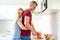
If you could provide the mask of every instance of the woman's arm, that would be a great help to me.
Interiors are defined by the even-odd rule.
[[[17,20],[17,22],[19,26],[22,30],[29,30],[25,27],[24,26],[20,20]]]

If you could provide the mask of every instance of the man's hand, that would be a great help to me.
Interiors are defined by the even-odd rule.
[[[33,36],[37,36],[37,32],[33,32],[33,34],[32,32]]]
[[[37,32],[37,38],[40,38],[41,40],[41,32]]]

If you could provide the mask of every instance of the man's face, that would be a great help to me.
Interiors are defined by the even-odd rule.
[[[31,11],[34,11],[36,8],[36,4],[32,4],[30,5]]]

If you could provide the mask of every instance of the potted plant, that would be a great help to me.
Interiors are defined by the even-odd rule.
[[[52,34],[44,34],[44,36],[46,40],[50,40],[50,39],[52,36]]]

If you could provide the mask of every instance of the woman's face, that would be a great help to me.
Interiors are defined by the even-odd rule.
[[[18,16],[21,17],[23,12],[23,10],[19,10],[18,12]]]

